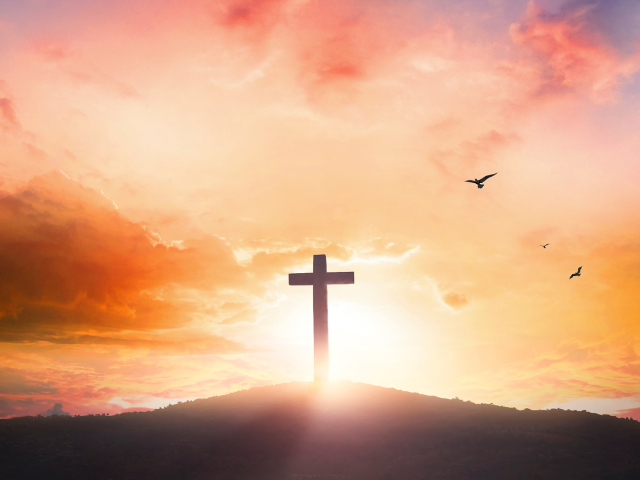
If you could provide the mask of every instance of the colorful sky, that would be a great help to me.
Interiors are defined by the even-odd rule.
[[[43,413],[59,401],[71,415],[137,410],[269,384],[313,378],[311,287],[288,287],[287,273],[311,271],[313,254],[327,254],[329,271],[355,271],[356,284],[328,287],[332,377],[446,397],[525,408],[558,407],[640,417],[640,27],[640,4],[634,0],[523,1],[519,0],[116,0],[0,0],[0,417]],[[464,181],[497,172],[482,191]],[[568,280],[580,265],[583,276]]]

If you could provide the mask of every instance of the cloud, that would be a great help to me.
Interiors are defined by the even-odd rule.
[[[429,156],[430,161],[443,173],[448,176],[454,176],[458,179],[461,175],[460,170],[468,171],[469,168],[477,166],[481,164],[496,164],[496,158],[508,148],[520,140],[516,134],[510,133],[502,133],[496,130],[490,130],[473,138],[461,141],[455,148],[449,149],[439,149]]]
[[[254,35],[263,35],[276,26],[284,16],[286,7],[293,2],[286,0],[229,0],[221,2],[216,2],[216,6],[213,12],[213,18],[216,23],[224,27],[231,29],[240,29],[246,32],[249,31]]]
[[[427,59],[417,63],[424,66],[435,58],[440,68],[448,62],[439,51],[431,51],[434,44],[450,43],[450,38],[442,39],[443,28],[441,15],[435,20],[432,16],[424,14],[425,5],[411,3],[391,4],[385,1],[374,0],[369,2],[333,0],[323,2],[292,0],[229,0],[217,3],[213,15],[215,26],[261,51],[266,48],[278,52],[279,62],[296,75],[296,79],[312,101],[350,99],[355,86],[374,77],[383,71],[385,66],[416,53],[416,44],[428,49],[418,48],[420,58]],[[417,60],[406,60],[408,66]],[[433,70],[433,66],[426,66],[427,70]]]
[[[482,161],[486,161],[494,156],[501,150],[519,140],[518,136],[510,133],[506,134],[495,130],[491,130],[471,140],[462,141],[460,155],[463,160],[465,167],[469,165],[475,165]]]
[[[383,39],[383,33],[376,24],[377,10],[372,4],[372,11],[367,12],[358,5],[348,4],[338,5],[333,1],[328,5],[310,4],[303,17],[307,28],[301,31],[302,39],[298,53],[302,80],[309,85],[319,85],[346,80],[346,81],[364,79],[370,68],[384,49],[390,47],[388,39]]]
[[[44,332],[50,337],[85,329],[100,331],[117,331],[122,329],[149,330],[181,326],[191,320],[192,308],[172,295],[173,288],[179,287],[214,292],[217,288],[231,286],[241,281],[244,275],[230,248],[218,237],[210,237],[186,242],[179,247],[161,243],[141,225],[126,220],[115,208],[113,202],[94,190],[85,188],[58,172],[32,179],[23,189],[0,200],[0,311],[2,315],[0,333],[5,339],[25,333]]]
[[[266,278],[276,274],[285,274],[292,273],[288,271],[293,265],[306,264],[311,265],[314,254],[322,253],[333,259],[346,261],[351,257],[352,251],[341,245],[321,240],[307,240],[300,244],[290,244],[286,245],[270,244],[266,244],[262,248],[254,250],[249,267],[254,274],[258,275],[262,278]]]
[[[535,54],[540,77],[539,82],[539,94],[569,91],[576,91],[589,96],[595,103],[606,103],[614,100],[617,87],[640,69],[640,53],[636,47],[632,53],[618,50],[611,42],[594,12],[598,9],[601,13],[609,8],[609,2],[569,2],[558,13],[552,14],[531,2],[527,10],[526,18],[522,23],[512,24],[510,30],[514,42],[527,48]]]
[[[86,59],[82,55],[65,45],[53,42],[42,42],[33,45],[32,52],[43,61],[44,65],[52,65],[77,82],[82,84],[93,85],[100,87],[105,91],[121,97],[130,98],[140,97],[139,93],[134,87],[114,78],[90,60]]]
[[[640,377],[640,362],[635,362],[637,363],[632,363],[624,365],[618,368],[619,371],[626,374],[637,377]]]
[[[496,367],[491,376],[485,376],[478,387],[478,392],[495,392],[488,397],[503,404],[513,403],[513,399],[527,398],[530,408],[540,408],[585,398],[606,399],[623,399],[638,396],[637,372],[633,367],[637,365],[637,356],[628,338],[620,338],[615,341],[563,342],[545,352],[530,358]]]
[[[220,336],[203,333],[196,338],[176,338],[175,334],[171,337],[158,336],[146,339],[143,333],[138,332],[133,336],[85,335],[58,335],[45,331],[39,331],[35,333],[26,332],[12,333],[4,333],[0,335],[0,342],[24,344],[48,343],[54,345],[91,345],[97,347],[118,347],[135,350],[145,350],[153,353],[165,355],[201,355],[227,353],[237,353],[245,350],[244,346],[239,343]],[[0,374],[0,381],[2,381],[2,374]]]
[[[20,125],[16,115],[13,101],[9,98],[5,97],[0,97],[0,127],[5,130],[18,129],[20,128]]]
[[[354,245],[353,251],[350,260],[353,262],[376,264],[374,263],[402,263],[420,251],[420,245],[409,245],[402,243],[396,243],[382,237],[376,237],[364,242],[360,242]]]
[[[49,159],[47,154],[43,149],[38,146],[39,141],[37,136],[23,128],[17,113],[17,108],[15,100],[7,83],[0,79],[0,132],[3,150],[4,160],[0,165],[0,169],[6,170],[10,164],[13,172],[22,170],[32,162],[36,164]],[[16,178],[6,178],[11,183],[15,182]]]
[[[457,310],[466,306],[469,302],[465,295],[454,292],[446,292],[442,297],[443,302],[449,306]]]
[[[314,101],[319,94],[323,100],[328,98],[322,93],[339,91],[351,94],[350,88],[376,78],[384,78],[391,68],[409,68],[416,61],[414,57],[438,59],[439,68],[448,64],[448,59],[442,57],[442,45],[451,43],[451,39],[442,33],[447,31],[442,15],[434,16],[426,14],[422,9],[428,7],[412,3],[391,3],[383,1],[362,2],[333,0],[328,2],[308,2],[298,11],[290,37],[292,57],[299,73],[299,80]],[[350,98],[343,95],[336,98]]]
[[[26,373],[12,368],[2,368],[0,371],[0,394],[9,395],[58,394],[58,390],[51,385],[51,382],[47,382],[28,378]]]
[[[63,411],[63,407],[62,403],[55,403],[54,406],[46,411],[45,416],[59,415],[62,416],[69,416],[71,415],[67,412]]]

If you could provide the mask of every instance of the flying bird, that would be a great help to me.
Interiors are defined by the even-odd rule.
[[[484,187],[483,182],[485,182],[485,181],[493,176],[497,175],[497,171],[496,173],[489,175],[488,175],[484,177],[479,180],[477,179],[464,181],[467,182],[468,182],[476,184],[479,187],[477,188],[482,188]]]
[[[572,274],[570,277],[571,280],[574,276],[581,276],[581,270],[582,266],[580,266],[577,271],[577,272]]]
[[[551,245],[547,243],[548,244],[543,245],[539,245],[542,247],[546,249],[546,246]]]

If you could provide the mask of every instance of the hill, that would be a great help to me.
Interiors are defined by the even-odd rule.
[[[342,381],[320,389],[309,383],[294,383],[265,387],[174,405],[150,412],[121,414],[115,416],[53,417],[22,417],[0,421],[0,477],[4,479],[87,479],[300,480],[544,479],[640,479],[640,422],[603,415],[561,410],[532,411],[446,399]]]

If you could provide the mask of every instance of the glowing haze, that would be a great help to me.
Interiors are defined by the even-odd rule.
[[[640,4],[630,0],[539,1],[324,0],[26,1],[3,4],[0,21],[0,417],[43,413],[58,402],[71,414],[140,410],[260,385],[313,378],[311,288],[288,287],[286,273],[311,271],[313,254],[326,253],[330,271],[355,271],[356,284],[328,288],[332,376],[441,396],[529,408],[560,407],[640,417],[640,135],[640,86]],[[464,181],[497,172],[481,190]],[[580,265],[583,276],[568,280]]]

